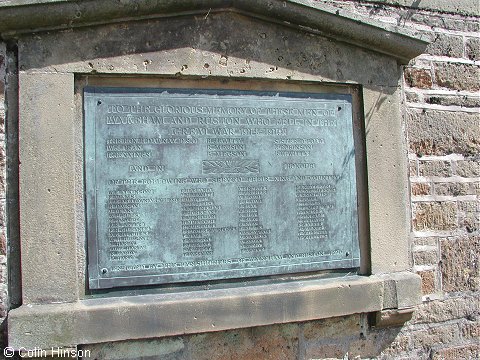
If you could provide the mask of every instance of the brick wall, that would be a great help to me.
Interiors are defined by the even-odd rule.
[[[480,117],[480,73],[479,24],[478,19],[472,19],[446,14],[420,13],[411,16],[405,25],[427,35],[432,42],[426,53],[412,61],[405,70],[404,88],[412,199],[412,223],[413,237],[412,248],[413,268],[422,278],[423,285],[424,303],[415,316],[415,320],[407,328],[413,336],[421,340],[418,344],[434,359],[463,359],[480,357],[480,347],[478,339],[480,335],[479,297],[480,291]],[[422,329],[434,333],[423,340]],[[438,342],[432,342],[435,333],[439,335]]]
[[[480,19],[435,11],[423,11],[377,4],[364,4],[348,1],[328,1],[337,6],[415,31],[431,41],[425,53],[412,61],[405,67],[403,83],[404,102],[402,108],[405,117],[408,151],[412,206],[412,237],[411,248],[412,270],[422,276],[423,304],[414,315],[414,319],[400,330],[396,342],[409,345],[403,348],[390,346],[384,353],[396,357],[417,357],[431,359],[457,359],[480,358],[480,257],[480,31]]]
[[[360,315],[315,321],[161,339],[89,346],[93,356],[99,359],[120,355],[124,357],[159,356],[163,359],[208,360],[223,359],[290,359],[375,357],[389,359],[464,359],[480,357],[480,309],[480,116],[480,56],[479,19],[459,15],[374,4],[332,0],[324,2],[364,15],[411,29],[428,37],[432,42],[426,53],[412,61],[405,69],[403,84],[404,101],[402,107],[406,128],[412,201],[411,269],[422,277],[423,303],[416,311],[413,319],[401,328],[376,329],[367,327],[367,319]],[[5,199],[4,103],[5,47],[0,42],[0,322],[4,320],[7,300],[5,225],[4,217]]]

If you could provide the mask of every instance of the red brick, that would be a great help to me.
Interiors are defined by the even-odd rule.
[[[1,111],[0,114],[0,134],[4,134],[5,132],[5,117],[3,113]]]
[[[414,331],[411,333],[412,339],[412,344],[414,348],[419,348],[428,349],[434,346],[438,346],[439,344],[443,344],[447,345],[458,341],[460,337],[460,333],[459,328],[457,324],[442,324],[438,325],[432,324],[425,329]]]
[[[431,75],[429,69],[407,68],[404,75],[405,80],[410,87],[415,87],[425,89],[431,88],[433,84]]]
[[[480,202],[476,201],[460,201],[462,202],[458,202],[458,207],[460,211],[467,212],[480,212]]]
[[[480,177],[480,160],[461,160],[463,161],[458,161],[455,163],[455,167],[456,173],[458,176],[469,178],[470,177]],[[479,125],[480,123],[480,118],[479,120]]]
[[[442,284],[444,292],[476,291],[480,290],[480,265],[478,259],[478,255],[480,252],[480,236],[472,236],[459,239],[444,239],[440,241],[441,257],[440,269],[442,276]]]
[[[3,228],[5,225],[5,203],[1,201],[0,202],[0,228]]]
[[[189,337],[187,346],[188,352],[187,359],[204,360],[217,360],[236,359],[240,360],[263,359],[269,359],[288,360],[295,359],[298,349],[298,324],[283,324],[279,325],[243,329],[235,331],[218,332],[196,335]]]
[[[419,238],[415,238],[414,241],[414,245],[421,246],[437,246],[438,244],[438,238],[436,237],[421,237]]]
[[[411,355],[410,346],[410,336],[401,334],[398,334],[392,342],[388,344],[388,347],[382,349],[381,355],[388,356],[387,358],[398,358],[398,353],[407,353]],[[383,330],[384,332],[388,330]]]
[[[413,223],[415,231],[438,230],[453,230],[457,228],[457,208],[455,203],[451,202],[421,202],[419,203],[415,203],[413,207],[414,211],[414,216]]]
[[[471,60],[479,60],[480,58],[480,39],[478,38],[470,37],[472,38],[467,38],[465,51],[466,55],[467,58]]]
[[[480,213],[478,212],[468,212],[466,213],[465,213],[460,221],[460,225],[465,228],[465,230],[469,233],[478,232],[480,229]]]
[[[458,202],[459,214],[459,227],[464,228],[468,233],[472,233],[480,230],[480,202],[476,201],[462,201]]]
[[[467,195],[473,193],[473,191],[469,183],[434,183],[434,191],[435,195],[450,196],[458,196]]]
[[[447,106],[458,106],[470,108],[475,107],[480,107],[480,99],[476,97],[472,96],[458,95],[440,95],[425,95],[424,98],[425,103],[430,104],[440,105]],[[414,102],[419,102],[418,100]]]
[[[341,344],[332,343],[328,344],[321,344],[313,346],[307,346],[306,351],[306,359],[327,359],[325,358],[334,359],[343,359],[345,354],[347,353],[347,349]],[[294,359],[296,358],[291,358]]]
[[[406,101],[411,102],[417,103],[422,101],[419,96],[419,95],[413,92],[407,92],[405,93],[406,99]]]
[[[422,280],[422,293],[425,295],[431,294],[435,293],[435,272],[433,271],[420,271],[422,272],[418,272]]]
[[[5,169],[6,161],[4,145],[0,143],[0,196],[4,196],[5,192]]]
[[[319,337],[334,338],[339,338],[361,333],[360,322],[360,315],[358,314],[348,316],[331,318],[307,322],[303,327],[303,338],[308,341]]]
[[[435,33],[429,45],[427,46],[426,53],[433,55],[453,57],[459,58],[463,56],[463,40],[462,36],[453,36],[443,33]]]
[[[438,263],[438,259],[437,252],[435,251],[417,251],[413,253],[414,264],[418,266],[419,265],[435,265]]]
[[[452,63],[437,63],[435,66],[435,71],[436,83],[438,86],[456,90],[461,90],[476,91],[480,90],[480,83],[478,80],[480,77],[480,67],[475,65]]]
[[[411,185],[411,189],[412,195],[418,196],[423,195],[429,195],[431,191],[431,187],[430,184],[426,183],[414,183]]]
[[[461,329],[462,337],[465,339],[480,339],[480,316],[476,316],[478,317],[471,319],[473,320],[467,320],[461,325]]]
[[[480,182],[476,182],[472,184],[473,188],[473,194],[476,195],[480,195]]]
[[[480,25],[477,19],[461,18],[459,17],[445,16],[445,14],[440,14],[433,17],[430,13],[420,12],[415,12],[410,8],[406,8],[406,14],[403,16],[416,23],[423,24],[433,28],[440,28],[449,30],[468,31],[475,32],[480,31]]]
[[[480,301],[480,294],[470,295],[464,293],[459,295],[448,298],[444,300],[428,301],[416,307],[411,322],[413,324],[423,324],[444,322],[452,320],[475,317],[479,316],[480,309],[479,309],[478,305]]]
[[[414,160],[410,160],[409,163],[409,176],[416,176],[417,174],[417,162]]]
[[[4,80],[4,70],[5,72],[4,65],[4,59],[5,59],[3,55],[0,55],[0,100],[3,99],[5,87]]]
[[[480,344],[476,344],[461,345],[453,347],[448,347],[434,351],[431,357],[432,360],[457,360],[480,359]]]
[[[478,126],[478,114],[472,113],[450,112],[446,111],[428,110],[423,111],[411,109],[407,111],[408,134],[410,150],[420,157],[424,155],[446,155],[454,153],[461,154],[466,156],[475,155],[480,151],[480,126]]]
[[[451,163],[447,161],[419,161],[418,166],[419,176],[429,176],[448,177],[452,175]]]
[[[0,255],[6,255],[6,250],[7,248],[6,243],[5,232],[4,231],[0,231]]]

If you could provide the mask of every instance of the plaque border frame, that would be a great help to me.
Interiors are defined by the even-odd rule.
[[[360,189],[362,182],[357,180],[365,174],[365,167],[358,168],[360,161],[358,154],[364,154],[365,148],[364,140],[358,141],[357,137],[364,139],[363,129],[356,124],[361,123],[356,118],[361,112],[353,106],[360,102],[354,98],[358,93],[358,89],[354,86],[332,86],[330,90],[335,88],[336,92],[325,92],[330,86],[302,83],[303,87],[308,85],[310,92],[277,91],[275,82],[270,83],[271,89],[254,90],[238,89],[225,89],[213,86],[206,88],[201,87],[203,82],[198,82],[198,86],[192,88],[174,87],[144,87],[126,86],[122,87],[94,86],[83,86],[84,141],[85,163],[84,169],[85,177],[86,218],[87,252],[88,264],[86,274],[89,291],[93,293],[108,289],[112,291],[127,287],[162,286],[173,284],[239,281],[237,280],[252,281],[256,278],[273,277],[281,275],[294,277],[298,274],[306,273],[319,274],[335,271],[341,273],[346,271],[355,273],[359,270],[362,255],[360,249],[360,201],[358,198],[367,188]],[[355,239],[350,240],[357,255],[351,259],[331,260],[319,270],[317,263],[322,264],[323,262],[308,262],[307,269],[289,271],[288,267],[300,267],[305,264],[289,264],[277,265],[273,271],[260,270],[261,274],[249,275],[248,268],[242,269],[222,269],[215,271],[226,276],[212,279],[204,279],[194,271],[183,274],[174,273],[168,274],[137,275],[114,277],[102,277],[98,268],[99,258],[98,242],[96,240],[98,228],[96,213],[98,207],[96,194],[96,172],[95,161],[97,132],[95,128],[97,97],[105,96],[120,97],[124,94],[133,94],[137,96],[165,91],[165,90],[183,94],[196,93],[200,95],[211,95],[216,94],[240,96],[245,95],[274,95],[280,93],[288,100],[297,98],[302,99],[318,96],[318,99],[332,99],[348,101],[351,107],[351,133],[355,154],[354,163],[355,171],[356,203],[359,204],[353,211],[357,219],[352,224],[358,227],[348,232],[357,237],[358,246],[355,250]],[[231,86],[241,86],[242,82],[230,81]],[[91,148],[87,147],[87,138],[90,138]],[[190,279],[186,280],[187,274],[192,274]],[[94,179],[87,183],[87,178]],[[164,280],[170,278],[174,279],[172,281]],[[94,205],[88,209],[88,204]],[[339,262],[342,266],[334,265]],[[233,275],[238,272],[238,276]]]

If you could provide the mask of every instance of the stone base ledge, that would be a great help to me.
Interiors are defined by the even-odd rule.
[[[374,319],[373,326],[377,328],[395,327],[400,326],[411,319],[413,314],[414,308],[407,309],[403,309],[385,310],[374,313]]]
[[[82,344],[168,336],[215,331],[333,317],[359,313],[377,312],[394,307],[413,308],[421,302],[420,276],[407,272],[398,273],[369,276],[346,276],[342,278],[298,280],[292,282],[239,287],[226,289],[203,290],[169,294],[142,295],[78,300],[73,303],[24,305],[9,312],[8,325],[9,346],[17,350],[74,346]]]

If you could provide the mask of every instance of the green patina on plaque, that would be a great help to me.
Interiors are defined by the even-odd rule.
[[[332,94],[261,92],[255,91],[112,88],[86,87],[84,93],[86,178],[86,194],[89,288],[94,289],[128,286],[250,277],[331,269],[354,268],[359,266],[357,200],[351,95]]]

